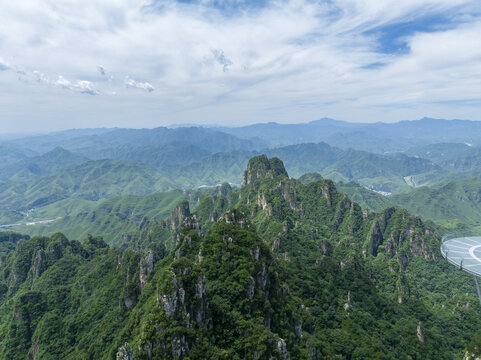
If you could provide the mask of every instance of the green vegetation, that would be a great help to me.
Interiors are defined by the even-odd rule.
[[[3,165],[0,177],[0,180],[4,180],[17,181],[31,178],[37,176],[42,176],[50,174],[66,166],[79,164],[90,160],[84,156],[74,154],[60,147],[58,147],[40,156],[31,157],[15,164]]]
[[[101,160],[97,161],[90,161],[82,164],[64,168],[54,174],[22,182],[11,181],[0,183],[0,203],[3,208],[12,209],[29,209],[46,205],[69,198],[80,198],[94,201],[124,194],[144,194],[166,190],[173,187],[172,183],[152,168],[139,163],[117,160]]]
[[[199,195],[192,215],[186,196],[165,219],[161,209],[177,202],[182,192],[152,197],[121,197],[103,202],[96,212],[127,214],[138,221],[137,230],[124,238],[120,248],[110,248],[102,238],[87,235],[83,243],[71,241],[59,232],[51,236],[26,238],[14,233],[2,233],[3,254],[0,266],[0,357],[11,359],[125,359],[205,359],[337,359],[444,359],[461,358],[467,348],[475,350],[480,307],[470,277],[444,261],[439,254],[439,238],[434,230],[402,209],[388,208],[379,213],[367,212],[337,189],[332,181],[323,179],[303,183],[288,177],[280,160],[258,156],[247,165],[242,189],[232,189],[226,184]]]
[[[147,218],[154,224],[168,217],[180,200],[187,199],[195,202],[201,193],[195,191],[189,192],[178,190],[169,192],[152,194],[143,196],[137,195],[128,195],[120,196],[89,205],[85,211],[77,211],[54,222],[46,224],[38,224],[34,226],[16,226],[15,230],[31,235],[51,234],[55,232],[60,231],[70,238],[75,239],[84,239],[89,233],[98,236],[102,236],[107,243],[120,246],[127,239],[131,237],[139,231],[139,227],[144,226]]]
[[[339,189],[361,205],[375,211],[379,211],[390,206],[394,206],[407,209],[410,213],[421,217],[426,220],[434,221],[436,225],[442,232],[446,232],[463,229],[467,229],[481,226],[481,181],[478,177],[469,179],[452,181],[433,187],[423,187],[417,188],[408,193],[398,194],[390,196],[383,196],[352,182],[348,183],[340,183],[337,185]]]
[[[359,204],[363,209],[368,208],[372,211],[379,212],[389,207],[394,206],[393,197],[391,196],[385,196],[368,189],[352,181],[344,184],[343,182],[336,183],[336,187],[342,192],[347,194],[349,198]]]
[[[326,119],[301,126],[270,124],[223,130],[192,128],[168,129],[94,129],[21,139],[0,144],[0,225],[58,219],[50,223],[17,226],[0,233],[0,358],[13,359],[204,359],[448,359],[480,356],[479,307],[471,278],[445,262],[439,254],[439,233],[481,226],[481,166],[479,150],[475,134],[481,133],[477,123],[430,120],[392,124],[355,125]],[[433,144],[443,134],[445,143]],[[426,133],[435,123],[441,126]],[[244,184],[238,189],[228,184]],[[405,153],[391,153],[409,148]]]

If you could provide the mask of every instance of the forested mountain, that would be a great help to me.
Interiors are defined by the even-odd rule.
[[[41,206],[72,197],[90,200],[97,200],[123,194],[145,194],[169,189],[176,187],[168,178],[164,177],[156,170],[141,163],[110,159],[104,160],[90,161],[64,168],[50,175],[23,181],[8,181],[0,184],[0,203],[3,209],[28,209]]]
[[[30,150],[26,150],[23,148],[18,148],[14,146],[10,145],[4,145],[0,143],[0,165],[5,166],[12,164],[18,163],[18,162],[29,158],[35,155],[36,153]]]
[[[439,238],[433,230],[405,211],[389,208],[379,213],[367,212],[337,190],[332,181],[321,179],[305,184],[289,178],[280,159],[257,156],[250,161],[243,177],[243,186],[235,191],[225,187],[200,197],[192,215],[187,202],[181,202],[167,220],[144,220],[137,233],[126,239],[125,250],[110,247],[100,238],[89,236],[81,243],[57,233],[49,237],[24,237],[10,233],[2,233],[2,258],[0,275],[1,357],[12,359],[71,359],[181,359],[315,359],[336,358],[377,359],[459,359],[477,330],[479,308],[471,278],[440,259]]]
[[[363,206],[371,209],[375,211],[380,211],[390,206],[394,206],[407,209],[410,213],[421,217],[426,220],[432,220],[439,226],[446,231],[481,226],[481,180],[478,178],[470,178],[461,180],[451,181],[432,187],[420,187],[406,193],[389,196],[384,196],[365,188],[354,182],[337,184],[339,189],[349,195],[349,197]]]
[[[377,190],[384,190],[390,192],[406,191],[410,189],[404,178],[409,176],[433,172],[442,171],[440,167],[425,159],[410,157],[402,154],[384,155],[375,154],[354,150],[342,150],[321,142],[317,144],[311,143],[294,145],[278,148],[270,149],[263,151],[269,156],[281,157],[285,162],[286,168],[292,176],[298,177],[308,172],[319,172],[324,176],[339,181],[345,181],[354,180]],[[259,152],[230,152],[210,155],[185,167],[173,168],[169,173],[175,174],[175,178],[190,181],[190,187],[196,186],[195,180],[200,178],[200,183],[213,184],[227,181],[238,184],[242,175],[242,169],[246,166],[248,159]]]
[[[37,219],[29,212],[27,217],[21,214],[33,208],[42,213],[42,207],[61,201],[75,198],[92,201],[96,201],[124,194],[144,194],[181,188],[187,189],[203,186],[213,186],[227,181],[234,184],[240,184],[243,171],[250,157],[260,153],[256,151],[238,150],[227,152],[210,153],[192,145],[185,145],[174,144],[150,147],[146,144],[131,148],[127,143],[118,148],[119,152],[104,154],[107,156],[132,159],[137,161],[117,159],[89,160],[85,157],[58,147],[42,155],[33,157],[4,167],[0,176],[6,181],[0,183],[0,220],[5,224]],[[325,143],[308,143],[265,150],[269,156],[278,156],[285,160],[287,169],[295,178],[307,172],[319,172],[324,176],[339,181],[356,181],[369,188],[391,192],[407,191],[411,188],[405,178],[441,172],[441,168],[428,160],[407,156],[402,154],[382,155],[353,150],[344,150],[330,146]],[[98,153],[95,157],[102,157],[102,153]],[[58,212],[59,217],[65,215]],[[63,203],[59,203],[60,210]]]
[[[44,176],[52,173],[62,168],[72,165],[80,164],[89,160],[87,157],[70,152],[60,147],[58,147],[42,155],[28,158],[13,164],[4,164],[0,165],[0,180],[20,181],[26,179],[30,179],[37,176]]]
[[[116,358],[121,359],[182,358],[253,358],[278,359],[371,358],[387,359],[430,358],[442,359],[461,358],[467,349],[474,354],[481,335],[476,333],[478,307],[472,282],[439,257],[439,233],[481,225],[481,169],[476,142],[464,137],[469,130],[476,134],[476,124],[461,122],[461,129],[442,139],[445,143],[433,144],[433,134],[407,135],[413,129],[419,132],[434,120],[396,124],[352,125],[325,120],[303,126],[298,142],[321,135],[324,122],[332,128],[322,136],[338,141],[335,147],[323,141],[265,148],[283,142],[284,126],[266,123],[276,130],[263,137],[240,139],[245,135],[228,135],[217,130],[194,128],[140,130],[112,129],[66,132],[59,137],[19,139],[1,144],[0,224],[25,223],[11,228],[23,233],[0,232],[0,357],[42,359]],[[393,151],[399,147],[410,150],[389,154],[373,153]],[[371,152],[361,151],[368,143],[375,145]],[[369,189],[393,193],[386,197]],[[27,222],[55,220],[31,225]]]
[[[464,143],[437,143],[435,144],[425,145],[408,149],[404,153],[411,156],[415,156],[423,158],[428,159],[438,164],[445,162],[448,159],[458,156],[462,154],[470,148],[470,146]]]
[[[195,204],[201,194],[201,191],[192,191],[174,190],[169,192],[164,192],[147,195],[128,195],[118,196],[95,203],[91,203],[86,209],[79,209],[66,216],[61,213],[50,214],[48,218],[55,218],[60,215],[64,215],[54,223],[40,224],[33,227],[25,225],[15,227],[15,231],[20,231],[32,235],[50,234],[60,231],[70,238],[83,239],[89,234],[101,235],[105,241],[112,245],[122,246],[125,238],[134,234],[145,225],[146,219],[157,221],[167,218],[178,203],[183,200],[188,200]]]

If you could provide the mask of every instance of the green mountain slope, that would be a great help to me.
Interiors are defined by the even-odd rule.
[[[385,196],[375,192],[362,186],[355,182],[351,182],[345,183],[342,182],[336,183],[336,187],[339,191],[347,194],[351,200],[357,203],[364,209],[368,208],[369,209],[376,212],[379,212],[391,206],[395,206],[395,202],[393,200],[393,196]]]
[[[391,200],[398,206],[406,208],[412,213],[423,217],[424,218],[437,221],[441,224],[450,224],[462,223],[471,226],[477,226],[481,225],[481,181],[478,177],[464,180],[454,181],[432,188],[424,187],[416,189],[409,193],[393,196]]]
[[[323,179],[305,184],[289,178],[280,159],[259,156],[251,159],[244,174],[242,188],[233,190],[223,187],[201,197],[192,217],[186,201],[175,209],[162,236],[156,237],[154,228],[143,228],[144,236],[153,238],[135,251],[108,247],[103,240],[90,236],[82,243],[67,240],[62,234],[21,240],[11,238],[16,250],[5,253],[0,266],[0,358],[23,359],[26,353],[31,359],[137,359],[271,359],[445,359],[460,358],[477,329],[479,308],[471,278],[445,262],[439,254],[439,237],[418,218],[410,216],[407,211],[389,208],[379,213],[367,212],[336,189],[332,181]],[[166,245],[169,240],[173,248],[169,254]]]
[[[57,217],[66,215],[64,203],[58,203],[57,211],[53,203],[77,198],[89,201],[96,201],[124,194],[145,194],[179,188],[191,188],[213,186],[226,182],[241,184],[243,171],[249,159],[258,152],[246,150],[212,153],[193,145],[174,143],[166,146],[146,143],[132,147],[127,143],[104,149],[107,156],[137,159],[142,162],[113,159],[86,161],[83,157],[58,148],[46,154],[10,166],[2,175],[10,180],[0,182],[0,215],[1,225],[42,219],[33,214],[49,213]],[[430,183],[438,182],[445,178],[449,179],[453,176],[427,160],[403,155],[379,155],[353,150],[342,150],[323,143],[295,145],[267,150],[268,156],[279,156],[285,160],[287,170],[296,178],[307,172],[319,172],[325,177],[344,182],[355,181],[369,188],[391,192],[407,191],[412,186],[422,184],[421,178]],[[146,130],[135,138],[153,141],[157,138]],[[112,135],[112,139],[127,140],[129,132],[120,131],[117,138]],[[178,134],[196,135],[200,130],[191,128]],[[206,132],[200,139],[208,140],[210,136],[218,137],[217,133]],[[95,147],[88,150],[100,158],[103,152],[97,152]],[[242,146],[233,140],[232,147]],[[225,146],[231,143],[227,137]],[[71,142],[77,138],[67,138]],[[89,135],[95,138],[101,135]],[[48,205],[48,209],[40,210]]]
[[[437,170],[441,169],[425,159],[409,157],[401,154],[400,155],[384,156],[363,152],[348,150],[339,161],[322,171],[322,175],[335,181],[345,181],[354,180],[362,185],[373,188],[377,190],[389,192],[398,192],[410,190],[410,188],[403,179],[408,176]]]
[[[144,194],[166,190],[174,187],[170,180],[152,168],[140,163],[117,160],[99,160],[86,162],[79,165],[64,168],[54,174],[22,182],[16,182],[12,181],[0,183],[0,203],[2,208],[11,209],[39,207],[71,197],[78,197],[83,199],[95,201],[101,199],[123,194]]]
[[[7,166],[27,159],[36,155],[36,152],[21,147],[17,147],[13,145],[4,144],[0,144],[0,163],[2,167]]]
[[[120,159],[134,161],[139,161],[147,165],[157,168],[168,166],[184,166],[189,164],[211,154],[212,153],[198,146],[181,144],[175,144],[144,146],[140,145],[134,146],[130,144],[123,144],[117,146],[92,153],[90,156],[95,159],[104,159],[108,158],[115,159]]]
[[[437,144],[432,144],[420,146],[409,149],[405,152],[408,155],[413,156],[417,156],[423,158],[428,159],[438,164],[448,159],[462,154],[469,149],[469,145],[462,143],[435,143]]]
[[[374,154],[353,150],[342,150],[323,143],[314,144],[308,143],[266,150],[266,155],[279,157],[285,161],[286,168],[292,176],[298,177],[308,172],[319,172],[325,177],[340,181],[348,181],[353,180],[376,189],[391,192],[408,191],[410,187],[403,178],[407,176],[426,173],[441,172],[441,168],[427,160],[399,154],[387,156]],[[169,172],[181,183],[186,183],[193,187],[200,183],[205,184],[214,184],[226,181],[233,183],[240,183],[243,171],[250,157],[257,154],[253,152],[230,152],[210,155],[185,167],[172,168]]]
[[[134,235],[146,225],[154,226],[163,219],[167,218],[181,200],[189,200],[195,202],[199,195],[197,192],[187,192],[180,190],[175,190],[168,192],[151,194],[146,196],[136,195],[129,195],[119,196],[96,203],[85,211],[81,211],[65,216],[54,222],[46,224],[38,224],[34,226],[16,226],[14,230],[31,235],[39,235],[50,234],[60,231],[72,239],[83,239],[89,234],[103,237],[108,244],[122,246],[127,238]],[[153,223],[146,224],[147,219]]]
[[[0,180],[4,180],[17,181],[31,178],[37,176],[42,176],[50,174],[64,167],[79,164],[90,160],[84,156],[83,156],[72,153],[62,148],[58,147],[40,156],[31,157],[27,160],[24,160],[8,166],[2,166],[1,171]]]

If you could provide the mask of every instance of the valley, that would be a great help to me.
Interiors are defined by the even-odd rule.
[[[475,290],[464,274],[444,262],[438,249],[443,233],[481,226],[481,178],[477,175],[476,148],[451,143],[419,146],[403,153],[380,153],[342,147],[320,141],[268,147],[267,139],[225,137],[226,143],[198,151],[196,133],[208,144],[222,137],[218,130],[191,128],[170,132],[166,139],[177,141],[173,146],[158,136],[161,130],[132,132],[142,146],[136,147],[127,128],[75,137],[75,131],[68,132],[67,141],[49,144],[47,139],[10,140],[6,147],[34,146],[13,152],[0,184],[0,252],[3,260],[0,268],[0,315],[5,321],[0,327],[1,355],[13,359],[22,358],[15,349],[21,345],[36,359],[51,354],[67,359],[92,357],[106,359],[125,355],[139,359],[211,356],[216,359],[260,355],[301,359],[346,357],[371,359],[373,350],[378,358],[459,358],[475,345],[478,308]],[[60,347],[53,339],[51,328],[62,334]],[[450,343],[443,336],[447,326],[453,335]],[[92,142],[98,155],[93,160]]]

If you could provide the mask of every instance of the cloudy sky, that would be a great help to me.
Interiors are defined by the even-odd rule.
[[[257,0],[181,0],[37,0],[15,1],[0,0],[0,133],[91,127],[151,127],[180,123],[237,125],[271,121],[296,123],[327,117],[351,121],[392,121],[428,117],[474,119],[481,120],[481,4],[479,0]]]

